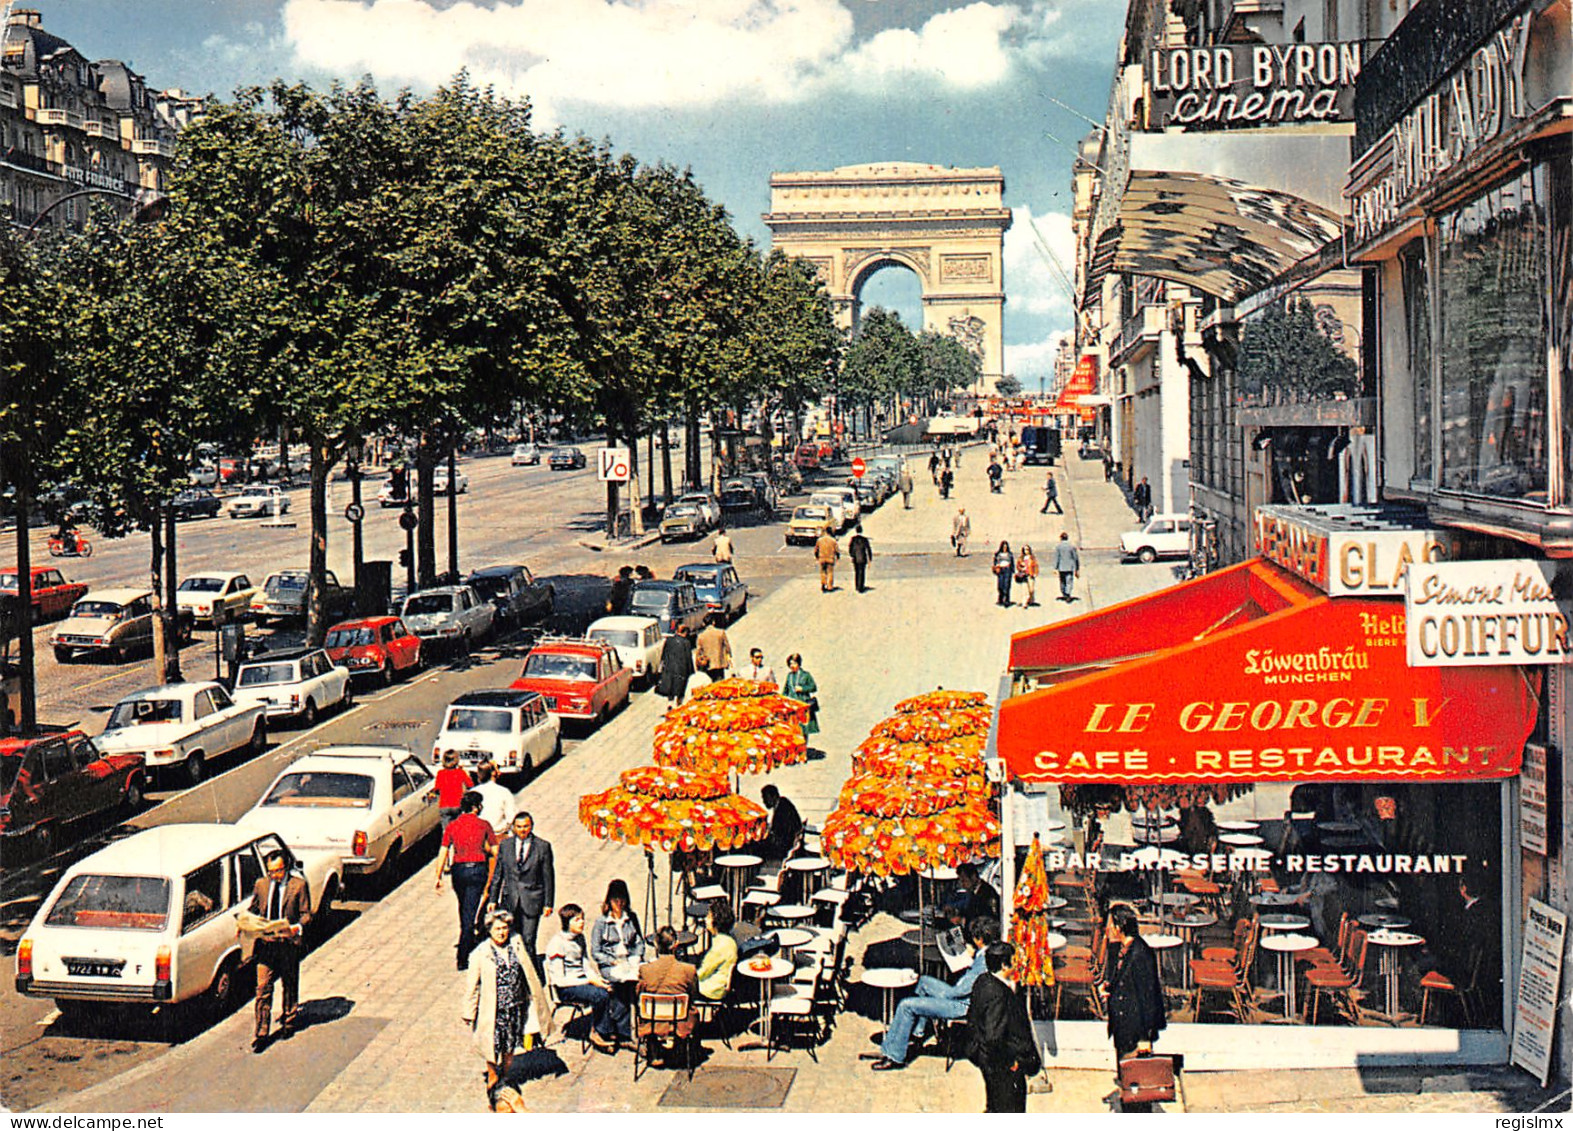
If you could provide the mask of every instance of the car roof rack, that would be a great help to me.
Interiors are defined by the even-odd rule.
[[[602,639],[585,636],[576,636],[561,634],[547,634],[539,637],[531,642],[531,649],[550,644],[564,644],[589,647],[597,649],[608,649],[612,647],[609,643]]]

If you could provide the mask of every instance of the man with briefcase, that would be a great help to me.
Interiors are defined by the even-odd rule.
[[[1111,908],[1106,933],[1108,952],[1106,984],[1108,1031],[1115,1045],[1121,1110],[1125,1112],[1151,1112],[1153,1102],[1175,1099],[1173,1058],[1151,1056],[1151,1046],[1166,1024],[1165,1001],[1155,954],[1140,935],[1137,914],[1128,904],[1116,904]]]

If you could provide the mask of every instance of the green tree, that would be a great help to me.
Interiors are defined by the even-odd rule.
[[[1358,367],[1354,359],[1341,352],[1318,326],[1314,307],[1308,299],[1291,299],[1286,303],[1276,303],[1263,310],[1260,316],[1246,323],[1242,330],[1238,366],[1238,382],[1241,392],[1252,396],[1274,387],[1316,397],[1354,394],[1358,387]]]
[[[938,401],[954,391],[969,388],[981,378],[981,360],[952,336],[928,329],[920,335],[918,340],[922,355],[921,373],[916,387],[909,391],[915,396],[925,398],[929,403],[931,411]]]
[[[996,383],[996,390],[1001,396],[1010,397],[1018,396],[1022,390],[1022,383],[1014,374],[1006,374],[998,379]]]

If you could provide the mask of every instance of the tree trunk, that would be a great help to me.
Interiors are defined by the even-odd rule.
[[[170,642],[169,619],[163,606],[163,567],[164,555],[163,528],[157,514],[149,526],[150,542],[149,576],[152,599],[154,629],[152,640],[154,669],[162,680],[167,668],[167,652]]]
[[[619,484],[614,480],[609,479],[606,483],[606,536],[609,543],[617,536],[617,519],[619,508]],[[616,423],[608,416],[606,431],[606,440],[608,447],[615,448],[617,444]]]
[[[34,621],[32,601],[30,529],[31,493],[26,483],[18,481],[16,493],[16,557],[18,573],[18,606],[17,610],[18,660],[21,703],[17,723],[20,734],[29,735],[35,733],[37,725],[36,706],[36,669],[33,630]]]
[[[334,462],[334,452],[324,443],[311,443],[309,511],[310,515],[310,548],[308,582],[306,597],[306,646],[315,648],[322,645],[329,627],[324,608],[323,593],[327,568],[327,489],[329,475]]]
[[[434,471],[436,459],[436,446],[430,433],[422,431],[417,448],[415,485],[417,494],[416,562],[418,587],[426,588],[435,584],[436,571],[434,517]]]
[[[164,524],[165,562],[163,583],[164,591],[164,615],[160,628],[165,633],[165,651],[162,678],[166,683],[180,682],[183,678],[180,662],[180,629],[179,608],[176,596],[178,585],[178,563],[175,512],[172,503],[165,503],[161,516]]]
[[[699,442],[700,433],[697,415],[690,407],[685,422],[685,469],[683,486],[697,489],[701,482]]]
[[[624,420],[624,430],[629,453],[629,477],[628,481],[630,521],[630,533],[636,537],[644,533],[643,501],[641,495],[639,479],[639,457],[637,441],[637,422],[630,416]]]
[[[670,432],[668,421],[662,420],[660,428],[662,447],[662,467],[663,491],[666,505],[670,505],[674,499],[672,469]]]

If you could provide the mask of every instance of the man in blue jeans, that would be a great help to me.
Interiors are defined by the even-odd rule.
[[[973,985],[984,971],[984,952],[988,944],[998,938],[998,926],[995,920],[978,916],[968,924],[967,934],[974,951],[971,964],[954,985],[926,974],[917,981],[914,994],[899,1002],[880,1047],[881,1055],[872,1065],[874,1071],[900,1070],[906,1068],[910,1043],[925,1039],[931,1019],[959,1020],[966,1017]]]

